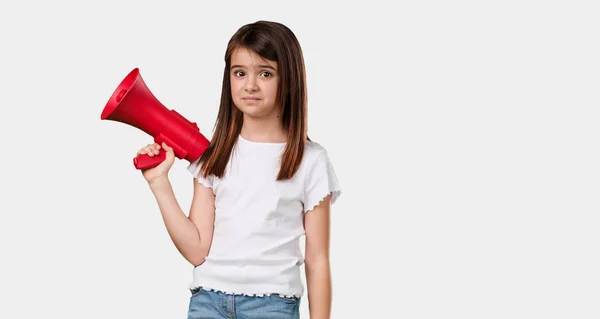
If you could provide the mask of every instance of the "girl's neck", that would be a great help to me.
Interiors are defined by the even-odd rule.
[[[242,137],[248,140],[256,142],[273,143],[287,142],[287,133],[283,128],[280,118],[268,119],[270,120],[253,118],[244,115],[244,118],[241,133]]]

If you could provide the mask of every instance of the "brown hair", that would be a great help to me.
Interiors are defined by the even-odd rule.
[[[214,132],[210,145],[202,156],[201,175],[206,176],[212,174],[220,178],[224,176],[226,167],[237,139],[241,131],[243,120],[243,113],[235,106],[231,96],[230,75],[231,57],[234,51],[239,48],[250,49],[263,58],[278,63],[279,80],[276,101],[283,106],[282,119],[283,128],[287,131],[287,141],[281,160],[281,164],[277,180],[284,180],[292,178],[302,161],[306,139],[310,140],[307,135],[307,100],[306,77],[303,55],[300,44],[292,31],[281,23],[266,21],[258,21],[243,26],[233,35],[228,44],[225,55],[225,61],[220,106],[215,125]]]

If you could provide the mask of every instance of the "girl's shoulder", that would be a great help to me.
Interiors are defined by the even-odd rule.
[[[303,160],[305,168],[310,169],[314,168],[316,166],[333,166],[331,158],[328,151],[326,147],[319,143],[314,141],[306,141],[305,146]]]
[[[310,154],[327,153],[327,151],[325,147],[317,142],[313,141],[306,141],[305,146],[305,151]]]
[[[320,158],[324,159],[328,158],[328,153],[326,148],[322,145],[314,141],[308,141],[305,143],[304,156],[304,160],[309,162],[313,162],[319,160]]]

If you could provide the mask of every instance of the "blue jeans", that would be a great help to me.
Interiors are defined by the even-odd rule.
[[[252,296],[224,294],[224,293],[198,288],[191,290],[192,294],[190,301],[188,315],[188,319],[275,319],[299,319],[299,312],[300,298],[292,298],[284,297],[274,294],[267,296]]]

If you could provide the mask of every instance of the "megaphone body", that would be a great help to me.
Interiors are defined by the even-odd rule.
[[[101,116],[101,120],[110,120],[124,123],[140,129],[153,137],[155,142],[159,144],[165,143],[172,148],[176,157],[192,162],[198,159],[206,150],[211,142],[203,135],[195,122],[191,122],[174,110],[167,109],[151,92],[146,85],[141,76],[137,67],[125,77],[113,93],[103,110]],[[160,164],[167,157],[165,152],[161,147],[159,155],[151,157],[146,154],[139,155],[133,159],[134,166],[138,169],[145,169],[154,167]]]

